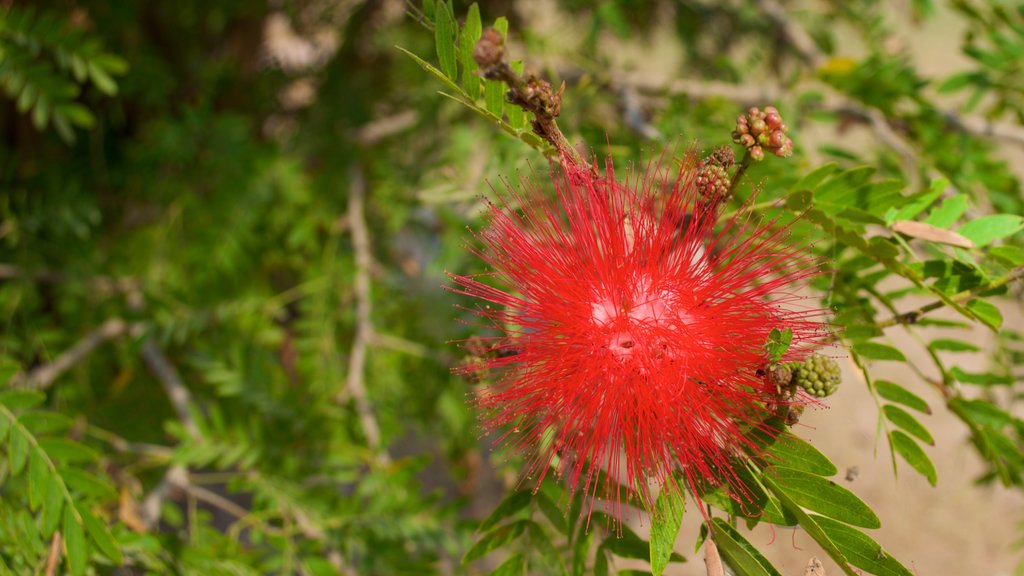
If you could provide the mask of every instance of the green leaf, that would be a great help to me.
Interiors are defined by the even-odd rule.
[[[594,538],[594,532],[587,532],[584,525],[581,525],[573,547],[572,572],[574,576],[582,576],[586,573],[587,563],[587,557]]]
[[[770,463],[780,466],[822,476],[831,476],[837,473],[837,468],[827,457],[809,443],[790,433],[780,434],[776,442],[769,447],[766,453],[775,458]]]
[[[1010,214],[996,214],[973,219],[958,228],[957,232],[973,241],[979,247],[987,245],[994,241],[1014,234],[1024,228],[1024,217]]]
[[[668,564],[680,529],[684,513],[685,503],[685,495],[680,486],[674,480],[665,483],[655,503],[654,509],[651,515],[651,536],[649,546],[649,556],[652,573],[656,576],[660,576]]]
[[[918,396],[903,387],[891,382],[883,380],[877,380],[874,384],[876,390],[881,397],[892,402],[896,402],[926,414],[931,414],[930,408],[926,402]]]
[[[505,94],[504,84],[499,81],[491,80],[484,81],[484,98],[485,108],[490,112],[496,116],[501,117],[503,111]]]
[[[630,528],[624,524],[620,524],[618,527],[622,534],[613,534],[605,539],[600,546],[610,552],[623,558],[627,558],[645,560],[649,560],[649,544],[641,538]]]
[[[937,482],[937,474],[933,464],[926,454],[916,442],[903,432],[897,430],[889,433],[890,441],[895,451],[902,456],[904,460],[920,473],[934,486]]]
[[[899,350],[891,346],[874,342],[858,342],[853,347],[854,352],[863,358],[876,360],[897,361],[905,362],[906,358]]]
[[[82,526],[75,516],[75,508],[67,507],[64,514],[63,533],[65,548],[71,573],[76,576],[84,575],[87,566],[88,548]]]
[[[471,99],[475,100],[480,97],[481,87],[481,79],[476,73],[477,66],[473,56],[474,47],[482,34],[482,26],[479,7],[475,1],[469,7],[460,36],[460,58],[462,66],[462,84]]]
[[[984,300],[978,299],[970,301],[965,307],[992,329],[998,331],[1002,324],[1003,319],[1000,311],[996,306]]]
[[[89,76],[93,84],[104,94],[108,96],[113,96],[117,94],[118,88],[116,83],[105,70],[94,62],[88,62],[87,67]]]
[[[934,440],[929,431],[912,416],[909,413],[898,407],[892,404],[883,406],[883,411],[889,421],[926,443],[930,445],[934,445]]]
[[[534,500],[543,514],[548,520],[560,533],[568,535],[569,533],[567,520],[563,511],[557,505],[554,501],[543,492],[539,492],[534,496]]]
[[[46,459],[37,451],[32,451],[29,458],[28,488],[29,502],[30,509],[36,512],[44,502],[50,473]]]
[[[948,228],[954,224],[964,213],[967,207],[967,197],[961,193],[944,200],[936,209],[932,210],[928,217],[925,219],[925,223],[941,228]]]
[[[867,535],[856,529],[828,518],[815,515],[811,515],[814,520],[846,557],[852,565],[867,571],[878,576],[915,576],[911,572],[886,552],[880,545]]]
[[[1018,266],[1024,264],[1024,251],[1020,247],[1009,245],[991,247],[988,251],[988,255],[992,257],[1000,260],[1012,266]]]
[[[122,564],[124,560],[118,543],[113,537],[105,523],[101,521],[89,512],[85,510],[80,510],[86,532],[91,540],[96,546],[102,554],[114,563],[118,565]]]
[[[792,331],[788,328],[781,330],[777,328],[773,328],[770,333],[765,347],[769,362],[774,363],[780,360],[791,345],[793,335]]]
[[[87,462],[93,462],[99,459],[100,454],[93,449],[78,442],[64,438],[54,437],[38,438],[38,445],[48,454],[51,459],[58,460],[66,463]]]
[[[963,352],[973,352],[981,350],[976,345],[959,340],[949,339],[937,339],[930,342],[928,346],[931,350],[936,351]]]
[[[967,372],[957,366],[953,366],[950,370],[951,375],[957,380],[962,383],[986,386],[1001,386],[1014,384],[1012,376],[986,373]]]
[[[480,558],[492,551],[503,546],[516,539],[524,533],[530,521],[524,520],[520,520],[515,522],[501,526],[486,534],[475,544],[467,552],[463,559],[463,563],[468,563]]]
[[[949,185],[949,181],[944,178],[938,178],[930,182],[929,191],[915,196],[910,201],[899,208],[891,208],[887,213],[885,218],[886,224],[891,226],[893,222],[901,220],[911,220],[930,206],[940,197]]]
[[[735,572],[744,576],[782,576],[767,559],[737,531],[725,521],[719,518],[714,518],[712,522],[714,526],[714,541],[723,559]]]
[[[527,115],[525,110],[518,106],[508,106],[505,110],[509,123],[518,131],[524,130],[527,126]],[[521,76],[524,70],[524,63],[520,60],[510,62],[510,66],[515,73]]]
[[[46,492],[45,503],[42,509],[42,532],[45,537],[50,537],[57,528],[60,522],[65,502],[65,496],[64,487],[58,475],[52,474],[48,477]]]
[[[949,401],[950,408],[955,412],[965,416],[974,423],[980,425],[995,428],[1000,428],[1010,424],[1014,421],[1013,417],[990,402],[983,400],[971,400],[959,398],[955,398]]]
[[[772,477],[793,502],[805,508],[850,524],[867,528],[878,528],[882,524],[871,508],[850,491],[827,479],[801,471],[782,467],[771,467],[766,475]]]
[[[8,452],[10,467],[10,474],[13,476],[18,476],[26,465],[29,452],[29,441],[27,437],[20,428],[15,428],[11,433],[9,437]]]
[[[446,1],[438,2],[435,23],[435,45],[441,71],[453,82],[457,80],[457,65],[455,47],[457,28],[452,11],[451,5]]]
[[[853,569],[848,560],[843,553],[812,517],[803,510],[767,473],[761,477],[765,487],[777,497],[785,510],[796,517],[799,524],[822,548],[837,564],[842,571],[848,576],[860,576]]]
[[[549,566],[556,569],[558,575],[569,576],[559,551],[555,547],[550,536],[547,534],[539,524],[531,522],[528,527],[530,537],[529,539],[532,550],[539,551],[541,557],[545,562]]]
[[[45,401],[46,396],[42,393],[37,391],[23,390],[7,390],[0,393],[0,403],[12,411],[16,411],[25,410],[36,406]]]
[[[792,190],[796,191],[807,190],[814,190],[827,178],[835,172],[838,168],[837,164],[830,162],[816,168],[802,177],[797,183],[793,185]]]
[[[89,472],[78,468],[70,467],[66,467],[59,472],[68,488],[75,491],[88,496],[101,499],[112,500],[116,498],[118,493],[112,484]]]
[[[509,23],[506,17],[497,17],[493,26],[501,35],[503,39],[507,41],[508,37],[508,27]]]
[[[478,526],[478,531],[485,532],[503,520],[515,514],[529,505],[532,497],[531,492],[526,490],[521,490],[509,494],[489,516]]]
[[[527,559],[521,554],[515,554],[511,556],[497,568],[489,574],[491,576],[525,576],[527,567]]]

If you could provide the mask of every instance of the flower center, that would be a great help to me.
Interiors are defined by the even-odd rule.
[[[665,347],[655,336],[658,328],[665,328],[671,320],[686,322],[686,314],[675,310],[675,295],[669,289],[653,290],[649,278],[643,278],[633,285],[632,289],[616,295],[597,295],[591,306],[591,321],[605,331],[604,346],[618,359],[625,360],[642,351],[656,351],[659,356]]]

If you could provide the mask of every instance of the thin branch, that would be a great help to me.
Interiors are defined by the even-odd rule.
[[[153,338],[148,338],[143,344],[141,351],[143,359],[150,370],[162,384],[174,410],[190,437],[195,441],[202,441],[202,434],[191,412],[192,400],[191,394],[182,381],[179,374],[163,353],[157,346]]]
[[[47,559],[44,575],[46,576],[55,576],[59,565],[62,539],[60,531],[55,531],[52,538],[49,553]]]
[[[755,0],[755,3],[760,10],[782,33],[786,38],[791,46],[809,67],[816,70],[825,60],[824,54],[818,48],[808,33],[801,27],[794,23],[791,12],[775,0]]]
[[[64,373],[84,360],[89,354],[103,343],[126,334],[138,335],[142,330],[142,324],[128,323],[119,318],[112,318],[103,323],[99,328],[95,329],[51,361],[26,372],[22,372],[13,376],[9,382],[8,386],[40,390],[44,390],[48,388]]]
[[[1024,265],[1012,270],[1003,276],[985,284],[957,293],[948,299],[955,303],[960,304],[970,301],[982,294],[1002,287],[1024,277]],[[897,325],[907,325],[916,323],[923,315],[946,306],[946,302],[938,300],[913,310],[893,316],[876,324],[879,329],[883,329]]]
[[[726,574],[723,563],[720,556],[712,534],[704,541],[705,557],[704,559],[706,564],[707,576],[725,576]],[[709,522],[709,530],[712,529]]]
[[[350,354],[346,386],[344,392],[353,399],[367,442],[371,449],[378,453],[382,463],[388,462],[389,458],[386,451],[381,449],[381,432],[368,398],[364,380],[366,357],[368,346],[373,336],[370,272],[372,260],[370,237],[364,214],[364,203],[366,191],[366,180],[359,165],[353,165],[351,174],[348,207],[348,215],[352,238],[356,269],[354,283],[354,292],[356,303],[356,329]]]

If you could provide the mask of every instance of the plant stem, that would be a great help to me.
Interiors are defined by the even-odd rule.
[[[998,278],[980,286],[960,292],[950,297],[949,300],[958,304],[970,301],[979,295],[1005,286],[1024,276],[1024,265],[1013,269],[1006,274]],[[883,329],[897,325],[907,325],[916,323],[920,317],[927,313],[944,307],[947,303],[938,300],[915,309],[892,317],[876,324],[876,328]]]
[[[730,180],[728,189],[725,198],[723,202],[726,203],[734,196],[736,189],[741,179],[753,161],[749,149],[745,149],[744,155],[737,167],[736,171]]]

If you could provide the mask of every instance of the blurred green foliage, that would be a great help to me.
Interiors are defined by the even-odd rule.
[[[1001,398],[1019,396],[1024,337],[991,302],[1021,297],[1012,279],[1024,262],[1021,184],[999,149],[1021,138],[1020,57],[1024,50],[1020,9],[963,0],[953,2],[973,69],[944,78],[926,78],[894,37],[892,16],[881,2],[821,1],[820,12],[795,11],[786,18],[810,37],[810,53],[783,30],[767,2],[554,2],[549,6],[572,13],[582,35],[575,44],[538,35],[516,3],[313,2],[44,0],[0,4],[0,377],[9,384],[0,395],[0,573],[43,573],[56,565],[73,574],[365,574],[609,572],[616,557],[648,559],[648,543],[632,532],[606,534],[598,512],[587,530],[551,481],[532,499],[515,490],[515,464],[490,455],[465,399],[469,384],[450,373],[466,353],[453,344],[478,330],[444,286],[444,271],[479,272],[479,265],[464,249],[466,225],[477,226],[488,184],[545,167],[548,147],[530,131],[528,117],[501,99],[502,86],[475,77],[468,38],[492,23],[507,27],[514,59],[568,86],[560,121],[569,138],[611,152],[622,165],[696,137],[702,150],[727,143],[737,113],[772,94],[796,134],[821,129],[832,135],[787,162],[769,160],[750,169],[765,215],[806,214],[792,233],[806,236],[835,269],[814,287],[845,328],[844,341],[876,399],[895,467],[897,454],[934,484],[929,431],[917,419],[930,405],[902,385],[874,378],[874,362],[906,360],[885,338],[886,320],[914,308],[903,299],[923,295],[959,312],[961,321],[913,319],[945,330],[928,341],[908,327],[933,362],[918,373],[938,391],[928,401],[957,415],[991,470],[984,480],[1022,487],[1024,424]],[[903,574],[888,556],[861,557],[874,542],[814,499],[793,504],[782,479],[760,489],[783,524],[798,523],[836,539],[835,554],[864,569]],[[666,16],[684,55],[674,76],[713,89],[631,82],[604,45],[638,43]],[[954,354],[975,349],[963,329],[985,324],[997,335],[997,348],[983,373],[959,369]],[[722,523],[723,556],[772,574],[739,532]],[[841,51],[835,20],[856,31],[866,51],[855,59]],[[926,24],[936,6],[920,0],[903,17]],[[845,142],[849,126],[874,129],[867,147]],[[790,473],[816,487],[828,469]],[[658,567],[679,560],[658,540]],[[968,94],[962,111],[936,94]],[[937,241],[907,223],[931,225]]]

